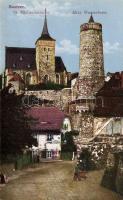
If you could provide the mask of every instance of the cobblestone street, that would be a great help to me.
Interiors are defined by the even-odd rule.
[[[114,192],[100,186],[100,183],[103,173],[102,171],[97,171],[89,172],[88,174],[88,178],[85,180],[80,181],[76,182],[72,180],[73,176],[74,167],[74,163],[70,162],[58,162],[54,163],[43,163],[38,166],[39,167],[33,168],[25,169],[18,175],[19,171],[16,174],[9,182],[6,186],[1,188],[0,195],[0,200],[123,200],[123,197],[122,197]]]

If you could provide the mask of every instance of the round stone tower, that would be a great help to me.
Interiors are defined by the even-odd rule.
[[[92,137],[94,133],[94,117],[93,112],[95,104],[95,95],[98,90],[103,86],[104,82],[104,70],[103,51],[102,30],[102,25],[99,23],[95,22],[91,14],[91,16],[88,22],[89,23],[85,23],[80,26],[80,69],[78,78],[73,89],[73,104],[70,104],[75,107],[74,110],[74,114],[72,114],[73,124],[77,124],[77,128],[80,134],[79,136],[80,138],[79,142],[83,141],[84,137],[86,139],[85,140]],[[76,127],[73,128],[76,129]]]
[[[85,23],[80,26],[80,65],[79,80],[80,92],[82,96],[86,97],[93,96],[96,91],[101,87],[104,82],[104,70],[103,51],[102,32],[102,25],[99,23],[95,22],[91,14],[91,16],[88,22],[89,23]]]

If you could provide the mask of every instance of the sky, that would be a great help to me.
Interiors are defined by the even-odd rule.
[[[47,13],[48,27],[50,35],[56,40],[56,55],[61,56],[68,71],[74,72],[79,71],[79,59],[80,25],[88,21],[91,11],[93,14],[94,20],[102,24],[103,28],[103,39],[104,57],[104,61],[105,73],[110,72],[123,71],[123,0],[82,0],[17,0],[0,0],[0,54],[0,73],[4,71],[5,65],[5,46],[12,47],[35,47],[35,43],[37,39],[41,34],[43,26],[44,20],[44,9],[47,8]]]

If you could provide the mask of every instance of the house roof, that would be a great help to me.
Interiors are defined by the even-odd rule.
[[[31,107],[28,111],[28,116],[33,118],[33,119],[37,120],[37,122],[33,124],[31,128],[34,130],[44,130],[42,131],[51,130],[59,130],[59,132],[62,127],[62,124],[65,117],[65,114],[57,108],[55,107]]]
[[[101,96],[114,97],[118,97],[122,96],[123,98],[123,72],[119,73],[120,72],[115,72],[117,73],[114,73],[109,81],[104,83],[103,87],[97,92],[96,96]]]
[[[8,81],[10,82],[14,82],[18,81],[22,83],[24,83],[24,81],[18,73],[13,73],[13,77]]]
[[[61,72],[66,71],[66,68],[61,57],[56,56],[55,59],[55,72],[59,72],[57,73]]]
[[[112,116],[123,117],[123,72],[119,73],[120,72],[113,73],[111,79],[107,82],[105,82],[103,87],[97,92],[96,96],[97,100],[101,98],[103,101],[103,106],[99,103],[98,105],[98,100],[94,111],[95,116],[101,116],[105,117],[106,116],[110,117]]]
[[[19,47],[21,48],[17,47],[6,47],[6,68],[16,69],[31,70],[36,70],[35,51],[35,48],[27,48]]]
[[[71,75],[71,80],[72,80],[78,77],[79,75],[79,73],[77,72],[73,73]]]

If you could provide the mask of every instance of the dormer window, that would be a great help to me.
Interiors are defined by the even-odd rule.
[[[27,66],[29,69],[31,67],[29,63]]]
[[[20,55],[20,61],[24,60],[23,59],[22,55],[21,57]]]
[[[13,68],[17,67],[16,66],[15,62],[14,64],[13,62]]]

